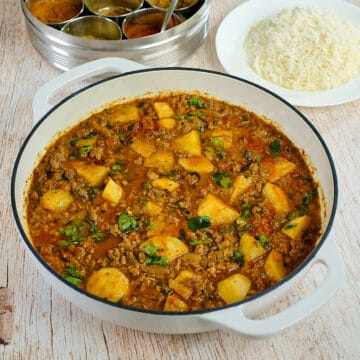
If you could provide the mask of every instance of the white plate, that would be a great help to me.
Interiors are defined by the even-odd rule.
[[[305,6],[322,8],[326,10],[334,11],[338,14],[342,15],[355,25],[360,26],[360,8],[344,1],[336,0],[278,0],[274,1],[264,0],[251,0],[238,6],[227,15],[219,26],[216,36],[216,49],[219,60],[226,71],[230,74],[246,79],[262,86],[272,91],[285,99],[294,105],[305,106],[327,106],[345,103],[360,98],[360,76],[345,85],[329,90],[316,92],[294,91],[276,85],[264,79],[255,73],[250,67],[247,62],[243,44],[246,36],[251,26],[260,21],[273,16],[285,8],[293,8],[297,6]]]

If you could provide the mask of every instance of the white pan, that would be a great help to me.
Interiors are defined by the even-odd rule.
[[[337,201],[337,180],[334,165],[329,152],[321,136],[310,122],[301,113],[280,97],[248,81],[220,73],[198,69],[166,68],[145,69],[140,65],[120,58],[108,58],[94,61],[80,66],[62,74],[42,87],[34,97],[34,115],[37,122],[20,149],[13,171],[11,193],[13,211],[16,223],[26,246],[39,269],[59,293],[82,309],[102,319],[126,327],[150,332],[165,333],[190,333],[207,331],[223,328],[246,336],[261,337],[272,335],[284,330],[305,318],[324,304],[344,281],[343,266],[333,239],[328,235],[334,219]],[[27,189],[27,181],[46,145],[51,142],[57,133],[73,125],[104,105],[120,98],[126,99],[173,90],[199,91],[234,104],[240,105],[260,115],[264,115],[278,124],[291,140],[306,153],[315,172],[315,177],[321,185],[324,199],[323,206],[323,233],[315,249],[299,267],[280,283],[260,294],[240,302],[215,309],[183,313],[174,313],[133,309],[97,298],[70,284],[48,266],[34,249],[28,236],[24,208],[24,195]],[[273,316],[263,319],[253,319],[256,315],[282,298],[318,263],[322,263],[327,269],[326,276],[318,286],[296,303]],[[53,107],[49,104],[51,97],[76,82],[113,71],[121,74],[98,82],[74,93]]]

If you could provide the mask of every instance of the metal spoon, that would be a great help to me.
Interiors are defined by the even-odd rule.
[[[169,6],[165,15],[164,19],[160,32],[161,32],[165,31],[167,27],[173,13],[179,0],[171,0]]]

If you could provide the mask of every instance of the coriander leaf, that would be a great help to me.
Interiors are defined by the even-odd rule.
[[[244,264],[244,258],[243,254],[239,253],[241,252],[235,251],[231,257],[230,256],[230,260],[231,260],[236,263],[240,265],[241,266],[245,265]]]
[[[219,138],[210,138],[210,140],[211,144],[215,146],[216,147],[223,148],[224,146],[225,141],[223,139]]]
[[[83,280],[83,276],[80,275],[75,267],[67,267],[64,272],[63,274],[63,278],[67,281],[71,283],[76,286],[78,286]]]
[[[192,105],[199,109],[203,108],[205,107],[203,103],[198,99],[194,97],[192,97],[187,101],[188,105]]]
[[[199,126],[198,129],[200,132],[204,132],[205,130],[205,124],[204,126],[203,124]]]
[[[167,266],[169,265],[169,261],[167,257],[163,256],[156,256],[154,257],[148,257],[145,261],[146,264],[151,265],[156,265]]]
[[[117,221],[119,229],[124,232],[127,233],[137,230],[137,223],[136,219],[127,213],[126,214],[125,212],[120,214]]]
[[[295,211],[288,216],[288,220],[292,220],[298,217],[302,216],[306,214],[308,210],[308,208],[310,204],[311,199],[317,194],[317,190],[315,187],[308,192],[304,194],[301,204],[299,205]]]
[[[65,227],[60,228],[59,231],[61,234],[65,236],[65,239],[61,240],[61,244],[65,246],[73,245],[77,245],[82,241],[86,238],[85,237],[82,233],[82,229],[85,225],[86,224],[78,222],[80,223],[70,224]]]
[[[122,168],[120,164],[118,163],[116,163],[112,165],[111,170],[111,174],[114,175],[120,172]]]
[[[264,248],[267,248],[269,245],[269,240],[267,236],[262,234],[257,234],[259,235],[255,235],[255,237]]]
[[[225,188],[227,188],[231,187],[232,183],[231,179],[228,173],[226,172],[220,173],[222,172],[218,172],[218,173],[213,174],[212,178],[216,183]]]
[[[251,212],[249,204],[245,203],[243,203],[241,207],[242,207],[242,211],[241,216],[246,222],[248,220],[251,214]]]
[[[202,228],[206,228],[211,226],[210,216],[201,216],[197,217],[189,218],[187,223],[189,228],[193,231],[195,231]]]
[[[76,144],[80,139],[81,138],[76,137],[71,139],[70,140],[70,144],[71,146],[75,146]]]
[[[269,147],[273,155],[273,156],[277,156],[280,152],[281,148],[281,145],[279,140],[276,140],[272,142],[269,145]]]
[[[82,139],[84,139],[89,140],[95,138],[96,134],[96,132],[91,132]]]
[[[82,146],[84,147],[80,147],[77,152],[79,157],[80,157],[84,154],[87,153],[93,149],[93,146]]]
[[[148,244],[141,249],[142,252],[148,256],[145,260],[145,264],[152,265],[156,265],[167,266],[169,265],[169,261],[167,257],[163,256],[158,256],[156,255],[159,249],[155,246],[151,244]]]
[[[284,226],[284,229],[290,229],[295,228],[299,225],[297,224],[288,224]]]
[[[95,223],[93,222],[89,219],[87,219],[87,221],[90,227],[89,231],[91,236],[94,240],[96,242],[100,242],[104,240],[104,238],[101,232]]]
[[[151,257],[152,257],[156,256],[158,249],[157,247],[151,244],[149,244],[145,246],[140,250],[143,252],[147,255]]]
[[[188,243],[193,246],[204,244],[205,245],[212,243],[211,242],[213,241],[210,239],[200,239],[196,240],[193,240]]]

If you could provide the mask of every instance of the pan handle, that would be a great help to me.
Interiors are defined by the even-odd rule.
[[[261,338],[274,335],[287,329],[307,317],[318,309],[333,296],[337,288],[344,284],[345,277],[343,264],[335,244],[331,238],[328,238],[319,251],[313,262],[313,266],[317,263],[324,264],[327,268],[327,276],[318,287],[294,304],[277,314],[265,319],[251,319],[246,316],[243,311],[244,304],[237,307],[231,307],[222,311],[217,311],[201,315],[201,318],[216,324],[222,329],[229,330],[238,334],[254,338]]]
[[[144,69],[146,68],[146,66],[124,58],[113,58],[103,58],[86,63],[73,68],[68,71],[63,73],[46,83],[37,91],[33,100],[33,105],[34,123],[38,122],[54,105],[50,103],[51,98],[60,91],[72,85],[81,81],[90,79],[96,76],[108,73],[124,73]]]

